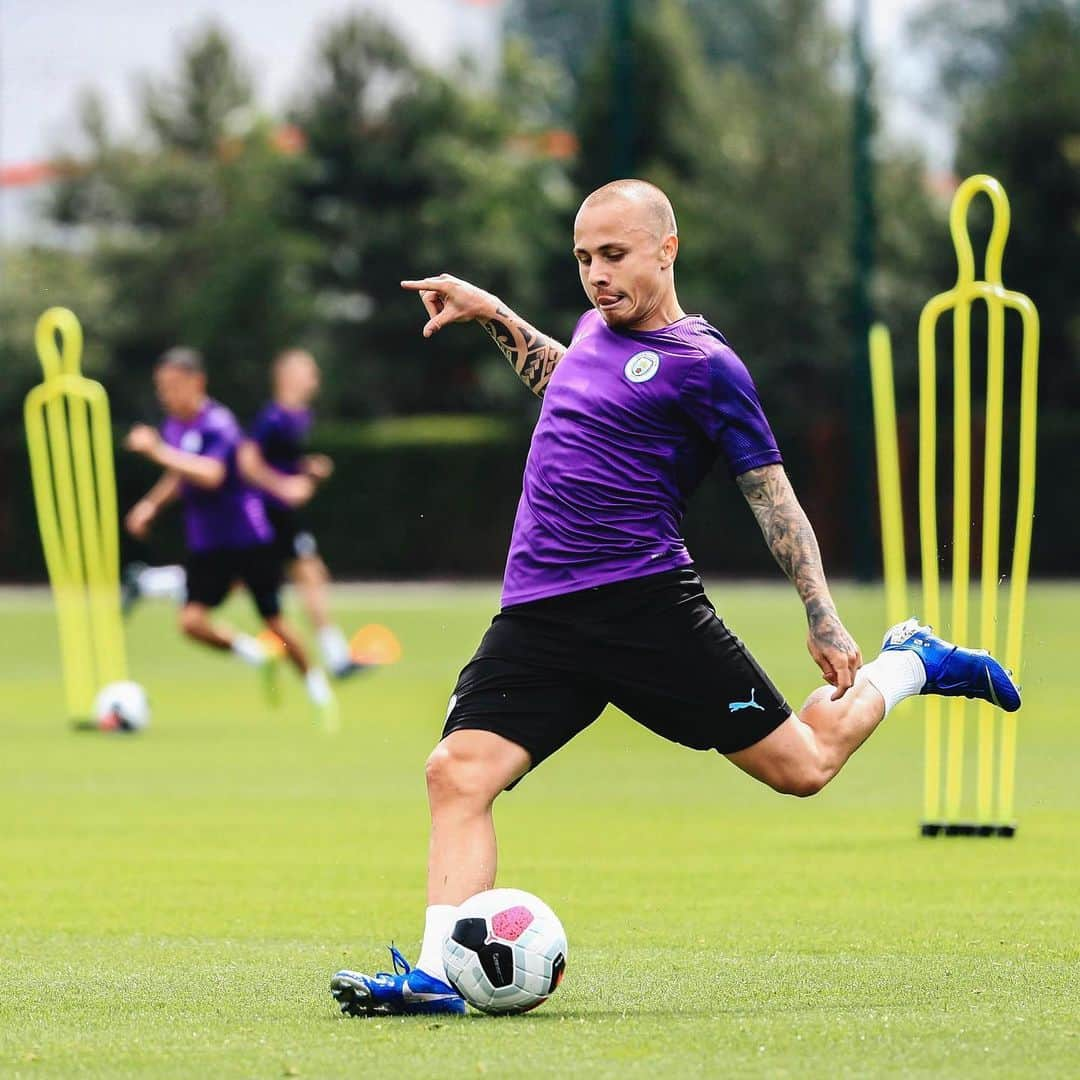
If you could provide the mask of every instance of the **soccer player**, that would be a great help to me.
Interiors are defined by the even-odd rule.
[[[344,1013],[462,1012],[465,1003],[447,983],[440,956],[458,903],[494,884],[497,852],[491,811],[494,799],[590,724],[610,702],[660,736],[698,750],[717,750],[743,771],[781,793],[807,797],[823,789],[899,700],[921,692],[978,697],[1011,711],[1020,707],[1019,690],[995,659],[945,642],[912,619],[887,631],[880,655],[867,665],[833,605],[813,530],[792,490],[751,376],[719,330],[680,307],[672,277],[679,244],[673,209],[662,191],[645,182],[621,179],[586,197],[575,219],[573,252],[591,309],[579,319],[568,348],[532,327],[495,296],[448,275],[401,283],[419,294],[427,313],[425,338],[456,322],[478,321],[543,405],[533,434],[504,577],[502,607],[453,689],[442,739],[426,762],[431,821],[427,915],[421,952],[414,970],[393,950],[395,974],[336,973],[330,986]],[[794,712],[743,643],[716,617],[678,530],[685,502],[719,459],[749,502],[768,546],[806,606],[809,651],[827,682]]]
[[[161,478],[130,510],[124,523],[133,536],[144,538],[161,510],[176,499],[182,500],[188,558],[186,564],[186,599],[179,613],[179,627],[188,636],[215,649],[226,650],[269,673],[275,660],[260,640],[211,621],[211,613],[226,597],[236,580],[245,584],[267,629],[283,644],[286,654],[304,678],[308,694],[325,719],[331,720],[333,698],[324,671],[309,665],[304,649],[280,613],[280,565],[273,547],[274,532],[267,518],[262,497],[239,476],[235,457],[243,435],[231,411],[207,396],[205,368],[199,352],[178,346],[163,354],[154,371],[155,390],[167,417],[160,432],[145,424],[134,425],[124,442],[127,449],[144,456],[165,470]],[[300,495],[301,478],[293,478]]]
[[[317,639],[327,669],[339,679],[361,670],[363,666],[352,659],[344,634],[330,618],[328,598],[329,571],[319,553],[315,537],[303,521],[300,507],[308,500],[284,497],[274,494],[286,477],[308,477],[312,494],[316,484],[331,477],[334,462],[326,455],[304,453],[312,421],[311,403],[320,389],[320,372],[314,357],[307,350],[291,349],[279,354],[272,366],[273,399],[260,410],[237,458],[244,477],[264,490],[267,514],[275,532],[275,546],[280,560],[289,570]]]

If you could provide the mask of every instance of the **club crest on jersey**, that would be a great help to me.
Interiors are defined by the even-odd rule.
[[[661,359],[658,353],[650,350],[646,350],[637,353],[630,357],[625,366],[624,370],[625,378],[634,383],[643,383],[653,378],[659,370]]]
[[[180,449],[190,453],[198,453],[202,450],[203,442],[202,434],[197,430],[192,429],[184,433],[180,440]]]

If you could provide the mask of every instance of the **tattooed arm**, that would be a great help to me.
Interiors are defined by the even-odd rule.
[[[515,314],[493,295],[457,278],[444,274],[433,278],[401,282],[403,288],[418,292],[430,319],[422,330],[425,337],[430,337],[445,325],[454,322],[477,321],[484,327],[526,386],[539,396],[543,394],[556,366],[566,351],[565,346],[541,333]]]
[[[537,396],[542,396],[555,368],[566,351],[566,347],[541,333],[521,319],[500,303],[491,319],[481,320],[481,324],[494,341],[526,386]]]
[[[858,647],[840,622],[825,577],[817,541],[811,525],[798,501],[782,465],[769,465],[745,472],[735,480],[754,513],[769,548],[777,562],[794,585],[805,605],[809,625],[808,649],[830,684],[837,687],[832,699],[840,698],[853,683],[855,674],[863,661]]]

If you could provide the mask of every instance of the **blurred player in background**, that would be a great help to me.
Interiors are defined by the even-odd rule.
[[[320,389],[320,370],[313,356],[307,351],[289,348],[275,359],[272,369],[272,399],[260,410],[237,458],[243,476],[263,490],[267,514],[274,530],[276,551],[296,586],[328,671],[340,679],[364,667],[352,659],[344,633],[330,618],[328,595],[329,574],[314,537],[303,518],[301,510],[315,490],[316,485],[330,478],[334,464],[327,455],[305,453],[312,418],[311,404]],[[310,487],[293,491],[287,485],[306,478]]]
[[[245,584],[264,623],[305,680],[308,695],[326,721],[332,722],[333,696],[323,670],[309,665],[304,649],[280,613],[280,563],[274,547],[274,534],[261,496],[239,474],[236,456],[244,436],[231,410],[207,396],[205,368],[199,352],[179,346],[164,353],[154,371],[155,390],[167,417],[160,431],[142,423],[132,427],[124,446],[165,469],[162,478],[129,510],[124,523],[131,535],[143,540],[162,509],[179,498],[182,502],[188,558],[185,565],[186,597],[179,615],[179,626],[186,635],[215,649],[228,650],[270,676],[275,668],[274,652],[258,639],[211,621],[210,612],[224,600],[237,580]],[[278,490],[299,500],[309,493],[311,480],[292,476]]]

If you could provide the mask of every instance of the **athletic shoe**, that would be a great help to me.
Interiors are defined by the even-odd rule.
[[[147,568],[146,562],[133,562],[124,567],[120,583],[121,611],[124,616],[128,615],[136,603],[142,596],[139,581],[141,573]]]
[[[1015,712],[1021,705],[1020,693],[1009,672],[985,650],[974,650],[955,645],[933,634],[932,629],[911,618],[887,630],[881,651],[907,650],[915,653],[921,660],[926,673],[926,681],[921,693],[948,696],[960,696],[987,701],[1007,712]]]
[[[410,966],[396,947],[391,944],[390,949],[394,967],[394,973],[379,972],[373,976],[347,970],[338,971],[331,980],[331,993],[338,1003],[343,1014],[354,1016],[381,1014],[399,1015],[462,1014],[466,1011],[465,1001],[450,985]]]
[[[360,672],[368,670],[372,665],[359,662],[352,659],[348,659],[339,665],[330,669],[330,673],[335,680],[342,680]]]

